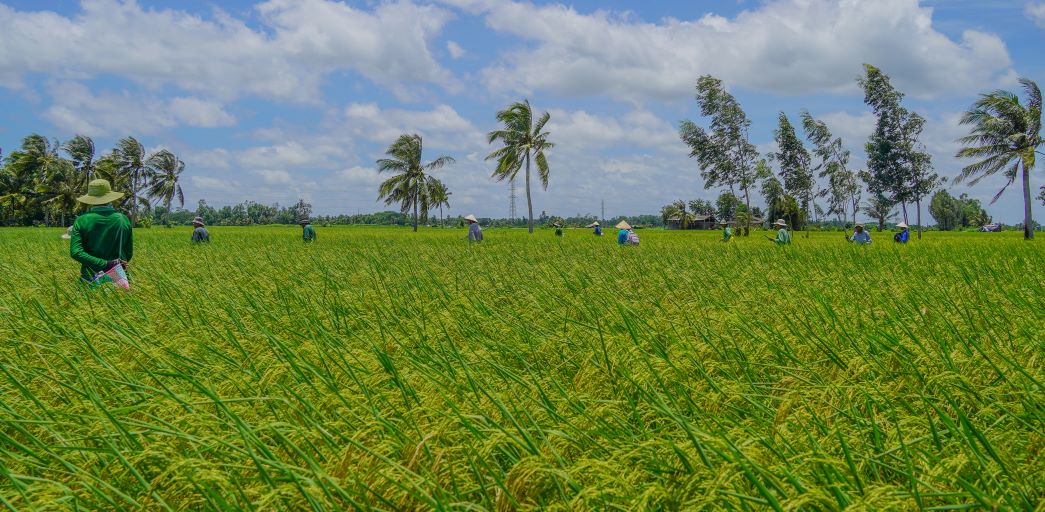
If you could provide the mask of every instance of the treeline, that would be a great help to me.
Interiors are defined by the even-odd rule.
[[[78,135],[63,143],[34,133],[23,139],[21,147],[0,160],[0,222],[4,225],[67,225],[84,207],[75,199],[86,193],[88,181],[98,178],[108,179],[114,189],[127,193],[114,206],[126,212],[136,222],[150,222],[153,205],[161,205],[169,212],[174,201],[185,204],[179,179],[186,165],[169,150],[161,149],[149,154],[135,137],[122,138],[111,151],[98,156],[93,139]]]
[[[983,208],[979,200],[970,198],[967,194],[962,194],[955,199],[947,190],[940,190],[933,195],[928,208],[931,216],[935,219],[938,229],[945,231],[957,230],[969,228],[978,228],[992,223],[992,219]]]
[[[858,79],[866,103],[876,118],[875,128],[865,145],[867,169],[854,169],[850,164],[851,155],[840,138],[833,136],[827,124],[803,110],[799,115],[802,138],[786,112],[780,112],[774,135],[777,150],[761,156],[749,139],[750,121],[734,96],[727,91],[721,80],[706,74],[697,80],[696,99],[707,127],[683,120],[679,134],[698,164],[705,189],[727,189],[720,202],[736,198],[744,203],[731,213],[716,207],[717,216],[744,226],[751,221],[751,196],[757,192],[762,194],[770,218],[784,218],[793,228],[809,230],[811,219],[818,224],[832,216],[842,225],[855,224],[859,211],[875,219],[880,230],[900,212],[903,221],[916,226],[920,238],[922,202],[947,182],[935,172],[929,152],[920,140],[926,119],[904,106],[904,94],[893,86],[889,77],[875,66],[865,65],[864,75]],[[978,160],[964,168],[953,182],[975,185],[982,179],[1000,173],[1007,178],[1006,188],[1021,177],[1024,190],[1024,238],[1033,239],[1029,175],[1035,164],[1035,155],[1044,140],[1041,135],[1042,99],[1039,87],[1030,79],[1020,79],[1026,101],[1005,90],[984,94],[963,116],[960,123],[970,128],[969,135],[958,140],[963,149],[955,156]],[[662,216],[686,220],[699,212],[680,200],[664,208]],[[948,204],[937,209],[947,223],[959,221],[945,211],[963,211],[971,205]],[[984,220],[979,213],[960,217],[969,222]],[[909,217],[910,206],[916,211],[913,224]],[[1039,198],[1045,204],[1045,186]],[[1005,187],[994,198],[1001,197]]]

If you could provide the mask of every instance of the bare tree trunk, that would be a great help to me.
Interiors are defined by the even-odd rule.
[[[525,159],[526,157],[526,173],[525,178],[527,203],[528,209],[528,228],[529,234],[532,234],[534,230],[533,214],[530,185],[530,155],[528,150]]]
[[[418,199],[416,193],[413,199],[413,205],[414,209],[413,216],[413,232],[418,232]]]
[[[919,240],[923,239],[922,238],[921,213],[920,198],[916,198],[915,202],[917,210],[916,213],[916,223],[918,224],[917,235]]]
[[[907,205],[905,201],[904,201],[902,202],[901,202],[903,217],[904,223],[910,224],[909,223],[908,216]]]
[[[1034,236],[1032,215],[1031,196],[1029,177],[1029,172],[1025,163],[1021,162],[1022,168],[1022,177],[1024,196],[1024,213],[1025,217],[1024,224],[1024,236],[1025,240],[1033,240]]]
[[[750,192],[749,187],[744,189],[745,194],[745,198],[747,210],[746,223],[744,229],[744,237],[749,236],[749,232],[752,218],[753,214],[750,205]]]

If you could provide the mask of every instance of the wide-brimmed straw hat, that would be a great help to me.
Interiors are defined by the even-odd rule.
[[[909,228],[909,227],[906,223],[902,222],[896,225],[896,227],[902,229]]]
[[[855,227],[864,228],[865,226],[866,225],[862,222],[857,222],[856,224],[855,222]]]
[[[125,193],[112,191],[110,183],[104,179],[97,179],[91,181],[88,186],[88,190],[86,195],[76,198],[79,202],[90,205],[101,205],[111,203],[123,197]]]
[[[478,223],[477,219],[473,214],[469,214],[464,217],[464,220],[469,221],[474,223]]]
[[[202,226],[206,225],[205,224],[203,218],[199,216],[197,216],[192,220],[192,224]]]
[[[786,227],[787,225],[786,221],[782,219],[778,219],[773,225],[775,226],[779,226]]]
[[[632,229],[632,227],[627,221],[623,220],[622,219],[615,227],[618,229],[623,229],[628,230]]]
[[[298,224],[301,225],[310,224],[310,219],[306,217],[304,218],[299,219]]]

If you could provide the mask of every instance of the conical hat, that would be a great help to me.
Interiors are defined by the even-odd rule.
[[[616,226],[617,229],[623,229],[628,230],[632,229],[632,226],[625,220],[621,220]]]
[[[466,216],[463,218],[467,221],[478,223],[478,221],[476,217],[472,214],[470,214]]]
[[[908,228],[910,227],[905,223],[903,222],[896,224],[896,227],[901,229]]]

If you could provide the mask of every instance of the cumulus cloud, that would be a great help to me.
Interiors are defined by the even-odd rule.
[[[172,84],[182,89],[227,100],[246,94],[292,101],[316,101],[324,75],[341,70],[355,70],[376,83],[420,82],[453,86],[451,75],[439,65],[429,50],[427,42],[438,34],[450,16],[443,8],[416,5],[408,0],[380,4],[370,12],[329,0],[269,0],[255,7],[263,26],[256,29],[220,10],[208,19],[177,10],[148,9],[131,0],[81,0],[79,13],[69,17],[46,11],[19,11],[0,3],[0,33],[5,41],[0,47],[0,85],[16,88],[29,73],[42,73],[71,80],[111,74],[152,87]]]
[[[94,93],[85,86],[74,82],[50,84],[48,91],[54,98],[54,102],[44,113],[44,117],[60,128],[69,132],[90,135],[123,135],[128,133],[151,134],[180,125],[196,127],[208,127],[230,126],[235,124],[235,118],[215,102],[194,97],[176,97],[169,99],[159,99],[135,95],[126,91]]]
[[[1011,63],[1005,44],[995,35],[969,29],[956,42],[933,28],[932,9],[920,6],[918,0],[773,0],[729,19],[711,13],[691,22],[667,18],[657,23],[638,22],[629,16],[602,11],[586,14],[560,4],[541,6],[521,2],[452,0],[451,4],[485,13],[488,27],[532,41],[535,46],[513,51],[482,74],[490,90],[528,93],[543,90],[576,95],[603,94],[629,100],[682,98],[691,96],[696,76],[707,73],[719,76],[731,84],[759,90],[795,94],[853,91],[863,62],[873,63],[892,74],[898,86],[916,96],[966,92],[1011,76]]]
[[[344,126],[353,136],[388,146],[404,133],[417,133],[422,136],[426,147],[454,150],[466,150],[485,145],[484,135],[471,122],[464,118],[453,108],[445,104],[436,106],[430,110],[383,109],[374,103],[354,103],[347,106],[344,111]]]
[[[554,136],[559,148],[570,151],[583,151],[623,146],[656,149],[670,153],[686,154],[684,146],[680,143],[677,130],[668,122],[645,110],[635,110],[626,114],[619,119],[615,116],[592,114],[582,110],[569,112],[559,109],[552,109],[548,129]]]
[[[1045,2],[1033,3],[1035,2],[1028,2],[1025,7],[1025,13],[1029,19],[1035,22],[1036,25],[1042,28],[1045,28]]]
[[[447,49],[453,59],[460,59],[466,54],[466,50],[454,41],[448,41],[447,44]]]

